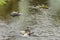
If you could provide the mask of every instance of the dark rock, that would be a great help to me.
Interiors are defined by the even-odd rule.
[[[17,12],[12,12],[11,15],[13,17],[19,16],[21,15]]]

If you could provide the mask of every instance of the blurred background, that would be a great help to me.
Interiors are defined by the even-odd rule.
[[[1,36],[0,40],[4,40],[2,39],[7,40],[21,40],[19,39],[24,40],[46,40],[44,39],[48,40],[52,40],[50,39],[55,40],[60,40],[60,35],[59,37],[60,33],[60,0],[0,0],[0,38]],[[18,36],[21,35],[19,33],[20,31],[25,29],[26,27],[30,27],[33,32],[34,30],[34,33],[39,35],[40,36],[35,38],[35,37],[26,38]]]

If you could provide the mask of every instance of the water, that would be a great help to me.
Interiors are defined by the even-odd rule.
[[[32,14],[28,17],[26,17],[26,15],[21,16],[17,17],[11,17],[13,18],[9,21],[12,21],[8,24],[4,21],[0,20],[0,40],[7,40],[5,39],[11,40],[21,40],[19,39],[24,40],[60,40],[60,23],[58,21],[60,20],[57,20],[57,23],[56,20],[52,17],[50,9],[36,9],[39,10],[38,13],[36,11],[35,14]],[[21,36],[20,31],[21,30],[22,30],[27,26],[31,27],[31,29],[34,33],[35,34],[38,36],[33,36],[25,37]],[[27,13],[26,11],[25,15]],[[24,9],[19,9],[22,10]],[[27,10],[28,10],[28,9],[27,8]],[[25,11],[24,10],[24,12],[25,12]],[[24,13],[23,12],[23,14],[24,14]],[[25,20],[25,18],[26,18],[26,19]],[[8,39],[8,38],[9,38],[10,39]]]
[[[4,40],[8,38],[8,36],[10,36],[10,40],[20,40],[21,39],[21,40],[60,40],[60,29],[59,29],[60,27],[55,27],[56,25],[54,25],[53,19],[51,18],[51,16],[49,16],[50,15],[50,12],[48,10],[50,9],[41,9],[42,12],[42,14],[39,15],[39,14],[36,14],[31,17],[32,20],[33,16],[35,16],[36,18],[35,20],[37,23],[35,25],[32,25],[31,26],[29,25],[29,27],[31,27],[33,32],[34,32],[34,34],[39,35],[39,36],[30,36],[30,37],[24,37],[20,35],[20,33],[19,32],[20,30],[19,30],[21,27],[19,28],[19,25],[20,25],[20,20],[18,20],[20,17],[19,18],[16,17],[16,18],[13,18],[13,22],[10,23],[10,24],[7,25],[5,22],[2,21],[0,22],[0,28],[2,28],[0,29],[0,36],[1,37],[0,40],[3,40],[4,39]],[[16,20],[16,18],[18,19]],[[28,22],[29,24],[30,22]],[[43,10],[43,11],[42,11]],[[17,21],[18,20],[18,21]],[[1,27],[2,26],[2,27]],[[5,37],[4,37],[5,36]]]
[[[60,7],[59,3],[60,5],[60,0],[49,0],[49,4],[52,10],[51,10],[53,15],[59,15],[60,11],[59,12],[60,8]]]

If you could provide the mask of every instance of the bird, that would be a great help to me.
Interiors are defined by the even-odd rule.
[[[30,35],[34,33],[30,31],[29,27],[28,27],[24,30],[19,32],[22,34],[22,35],[26,37],[27,36],[32,36]]]

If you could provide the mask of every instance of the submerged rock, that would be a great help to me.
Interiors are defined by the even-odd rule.
[[[11,16],[14,17],[22,15],[22,13],[14,12],[13,13],[12,11]]]

